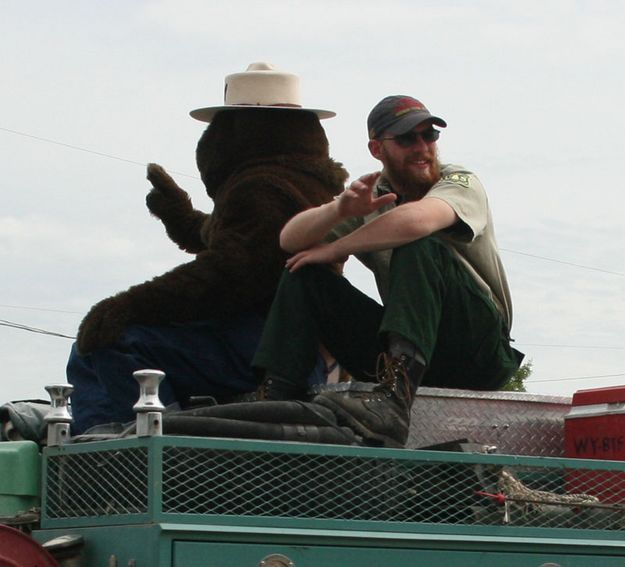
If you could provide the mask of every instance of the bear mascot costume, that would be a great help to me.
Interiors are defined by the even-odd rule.
[[[196,158],[201,177],[215,208],[209,215],[193,208],[190,198],[158,164],[148,165],[148,178],[153,187],[147,197],[147,208],[164,223],[168,236],[182,249],[197,256],[167,273],[96,303],[82,322],[68,362],[67,376],[74,389],[71,398],[74,421],[72,432],[77,435],[98,424],[124,423],[134,419],[133,407],[140,392],[131,374],[138,369],[157,368],[166,373],[159,393],[163,403],[184,406],[192,396],[211,396],[220,401],[231,401],[235,396],[256,390],[258,380],[250,366],[263,324],[288,255],[279,247],[279,233],[284,224],[299,211],[325,203],[341,192],[348,175],[341,165],[329,157],[328,141],[319,119],[334,116],[333,112],[302,108],[299,99],[299,78],[265,63],[255,63],[244,72],[226,76],[225,105],[191,111],[193,118],[210,123],[197,144]]]

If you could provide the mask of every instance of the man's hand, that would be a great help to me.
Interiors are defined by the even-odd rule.
[[[339,214],[342,218],[355,217],[353,216],[363,217],[396,200],[397,196],[393,193],[374,198],[373,191],[376,182],[380,175],[379,171],[374,173],[366,174],[351,183],[349,187],[338,197],[338,208]]]
[[[333,228],[349,217],[360,217],[368,215],[384,206],[394,202],[398,196],[393,193],[374,198],[373,191],[379,173],[366,174],[355,181],[333,201],[303,211],[291,218],[283,228],[280,235],[280,245],[284,251],[293,253],[316,250],[317,244],[321,242]],[[343,258],[351,253],[346,251],[338,255],[338,258]]]
[[[337,251],[336,243],[321,243],[310,248],[299,252],[295,254],[287,260],[286,267],[290,272],[294,272],[308,264],[323,264],[344,263],[348,258]]]

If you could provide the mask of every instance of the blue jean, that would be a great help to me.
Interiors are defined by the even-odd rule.
[[[167,375],[160,386],[159,397],[165,406],[178,402],[183,404],[192,396],[210,395],[219,400],[226,400],[239,394],[254,391],[258,384],[258,378],[251,367],[251,362],[262,332],[264,320],[257,316],[246,316],[226,321],[213,320],[156,326],[134,325],[128,328],[119,340],[111,346],[99,349],[85,356],[78,355],[74,344],[67,365],[67,379],[74,386],[71,401],[73,419],[72,434],[79,434],[93,426],[105,423],[132,421],[135,416],[132,408],[139,396],[139,388],[132,375],[133,371],[149,368],[162,370]],[[325,377],[320,359],[309,381],[316,383],[323,381]]]

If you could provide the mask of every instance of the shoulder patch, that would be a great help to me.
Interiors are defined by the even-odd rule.
[[[469,175],[463,173],[453,172],[444,176],[443,179],[446,181],[454,183],[466,188],[469,188],[470,184],[469,181]]]

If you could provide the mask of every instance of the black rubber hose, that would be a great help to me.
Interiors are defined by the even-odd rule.
[[[237,419],[254,422],[330,426],[336,424],[336,418],[332,411],[325,407],[311,402],[291,401],[255,401],[224,404],[179,411],[168,415],[200,417],[211,417],[229,419]]]
[[[356,438],[353,432],[349,428],[333,426],[319,426],[307,424],[264,423],[235,419],[228,419],[213,417],[203,417],[183,415],[165,415],[163,417],[163,434],[179,435],[274,440],[308,442],[312,443],[343,444],[351,445],[356,443]]]

